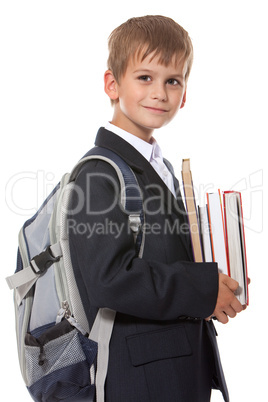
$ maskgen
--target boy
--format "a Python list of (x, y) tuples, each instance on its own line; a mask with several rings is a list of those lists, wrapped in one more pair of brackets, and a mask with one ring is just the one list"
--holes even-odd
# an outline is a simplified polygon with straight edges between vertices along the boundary
[[(230, 400), (220, 363), (213, 323), (208, 319), (213, 315), (224, 324), (244, 308), (233, 294), (239, 284), (230, 278), (218, 272), (217, 263), (194, 263), (191, 248), (186, 216), (177, 181), (164, 164), (160, 148), (152, 136), (154, 130), (167, 124), (185, 104), (187, 83), (191, 68), (193, 56), (192, 44), (187, 32), (171, 19), (160, 16), (147, 16), (129, 20), (113, 31), (109, 39), (109, 51), (108, 68), (104, 76), (105, 90), (114, 107), (113, 119), (105, 128), (101, 128), (97, 134), (96, 145), (110, 149), (121, 156), (132, 169), (142, 190), (145, 221), (143, 231), (144, 241), (142, 258), (137, 257), (133, 235), (128, 226), (128, 217), (122, 209), (118, 200), (119, 183), (114, 169), (104, 161), (90, 161), (82, 169), (76, 181), (86, 202), (82, 203), (78, 213), (72, 217), (78, 224), (89, 224), (93, 230), (89, 233), (70, 230), (70, 248), (77, 282), (90, 325), (92, 324), (98, 308), (107, 307), (117, 312), (110, 344), (109, 362), (105, 393), (107, 402), (209, 402), (212, 386), (220, 389), (226, 402)], [(77, 193), (73, 198), (74, 210), (79, 202)]]

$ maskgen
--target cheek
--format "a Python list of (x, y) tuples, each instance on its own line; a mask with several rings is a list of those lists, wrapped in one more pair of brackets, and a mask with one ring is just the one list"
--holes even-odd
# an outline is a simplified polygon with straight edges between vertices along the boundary
[(129, 88), (130, 90), (121, 97), (119, 98), (120, 102), (121, 109), (126, 111), (127, 110), (134, 110), (139, 104), (142, 100), (143, 99), (143, 95), (141, 91), (134, 88)]
[(131, 98), (132, 97), (124, 96), (126, 97), (119, 98), (120, 106), (121, 109), (123, 113), (127, 114), (128, 113), (133, 109), (133, 102)]
[(182, 104), (183, 98), (183, 94), (178, 95), (180, 96), (176, 95), (178, 96), (174, 96), (173, 101), (174, 109), (179, 110)]
[(179, 112), (182, 102), (182, 97), (174, 97), (172, 104), (173, 105), (172, 110), (170, 114), (170, 120), (174, 118), (175, 115)]

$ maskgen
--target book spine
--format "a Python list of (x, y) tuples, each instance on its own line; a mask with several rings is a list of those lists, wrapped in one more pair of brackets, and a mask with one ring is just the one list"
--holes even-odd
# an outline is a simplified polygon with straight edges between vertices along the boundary
[(203, 257), (199, 227), (195, 198), (194, 193), (192, 177), (190, 167), (190, 159), (184, 159), (182, 165), (182, 176), (185, 201), (188, 220), (190, 232), (190, 236), (192, 245), (192, 249), (195, 262), (203, 262)]
[(229, 249), (228, 237), (227, 224), (226, 207), (226, 201), (225, 196), (226, 192), (223, 192), (223, 202), (224, 220), (225, 237), (226, 239), (226, 250), (227, 266), (228, 274), (231, 278), (230, 266)]
[(241, 215), (240, 220), (241, 218), (242, 235), (243, 239), (244, 255), (244, 264), (246, 279), (245, 277), (246, 287), (246, 301), (247, 305), (249, 304), (249, 300), (248, 293), (249, 295), (248, 288), (248, 274), (247, 259), (246, 246), (245, 237), (244, 220), (243, 213), (242, 200), (242, 196), (240, 192), (239, 193), (240, 205), (241, 211)]
[(229, 274), (228, 262), (227, 251), (227, 244), (225, 230), (225, 226), (223, 210), (222, 200), (221, 193), (220, 189), (218, 189), (219, 198), (220, 202), (221, 216), (222, 220), (223, 236), (224, 243), (225, 247), (224, 248), (226, 260), (226, 265), (228, 276)]
[(210, 230), (210, 238), (211, 244), (212, 256), (214, 263), (215, 261), (215, 256), (214, 245), (212, 233), (211, 229), (212, 225), (211, 219), (210, 208), (209, 195), (208, 193), (206, 194), (207, 200), (208, 218)]

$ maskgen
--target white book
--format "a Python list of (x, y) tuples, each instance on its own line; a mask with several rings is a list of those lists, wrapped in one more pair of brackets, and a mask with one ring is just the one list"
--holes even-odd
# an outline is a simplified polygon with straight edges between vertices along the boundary
[(238, 192), (231, 191), (233, 192), (224, 192), (223, 195), (224, 205), (226, 234), (227, 254), (229, 266), (229, 275), (239, 283), (239, 287), (236, 292), (236, 295), (242, 305), (248, 303), (247, 274), (247, 267), (245, 243), (242, 207), (241, 194)]
[(220, 272), (228, 275), (227, 256), (226, 252), (225, 233), (223, 215), (221, 199), (220, 191), (216, 193), (207, 193), (207, 201), (209, 222), (210, 226), (211, 242), (213, 261), (218, 263), (218, 267)]
[(208, 217), (207, 205), (203, 206), (199, 206), (199, 216), (200, 228), (202, 245), (203, 251), (204, 261), (207, 262), (211, 262), (213, 261), (211, 245), (210, 234), (210, 229)]

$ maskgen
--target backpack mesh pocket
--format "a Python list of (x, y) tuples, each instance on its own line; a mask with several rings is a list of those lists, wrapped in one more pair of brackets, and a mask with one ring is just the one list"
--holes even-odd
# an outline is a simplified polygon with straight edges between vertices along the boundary
[(37, 338), (29, 333), (26, 334), (25, 340), (26, 370), (28, 382), (28, 388), (34, 401), (50, 402), (63, 401), (67, 402), (94, 401), (95, 390), (94, 379), (91, 379), (90, 372), (96, 361), (97, 351), (97, 343), (84, 336), (65, 319), (63, 321), (50, 328)]

